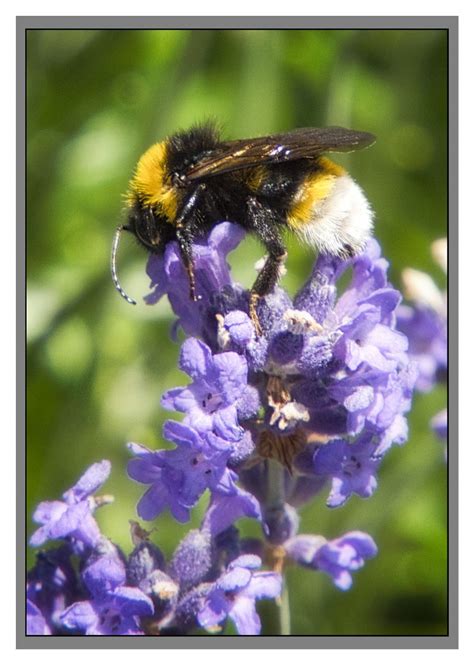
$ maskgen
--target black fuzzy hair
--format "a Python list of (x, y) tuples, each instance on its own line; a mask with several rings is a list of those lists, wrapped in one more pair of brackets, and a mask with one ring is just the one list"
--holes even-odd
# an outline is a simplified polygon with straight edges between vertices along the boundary
[(181, 172), (187, 167), (210, 152), (215, 150), (221, 144), (220, 133), (215, 122), (211, 121), (207, 121), (196, 125), (185, 131), (180, 131), (170, 136), (167, 141), (167, 168), (171, 173), (176, 172)]

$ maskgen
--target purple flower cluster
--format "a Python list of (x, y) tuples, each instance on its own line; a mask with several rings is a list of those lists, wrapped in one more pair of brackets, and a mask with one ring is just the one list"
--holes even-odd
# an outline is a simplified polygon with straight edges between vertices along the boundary
[[(254, 603), (260, 598), (276, 598), (281, 592), (282, 579), (277, 573), (259, 570), (262, 564), (258, 556), (245, 554), (236, 529), (221, 522), (220, 527), (210, 518), (199, 529), (190, 531), (179, 544), (168, 564), (159, 548), (148, 539), (149, 534), (135, 524), (131, 529), (135, 547), (128, 557), (100, 533), (92, 544), (88, 532), (78, 533), (75, 522), (50, 539), (63, 541), (59, 547), (38, 553), (36, 566), (28, 573), (27, 592), (27, 635), (154, 635), (181, 634), (200, 629), (214, 632), (221, 630), (228, 618), (234, 623), (239, 634), (259, 634), (261, 625)], [(103, 462), (91, 467), (82, 478), (99, 477), (98, 469), (106, 467)], [(74, 493), (82, 479), (67, 494)], [(214, 535), (208, 524), (214, 524)], [(35, 533), (29, 542), (36, 542)]]
[(100, 530), (93, 516), (96, 507), (105, 501), (102, 497), (99, 501), (92, 496), (102, 485), (110, 474), (110, 462), (105, 460), (91, 466), (74, 486), (63, 494), (64, 501), (46, 501), (39, 504), (33, 516), (33, 520), (41, 525), (31, 537), (30, 544), (34, 546), (41, 546), (47, 541), (67, 537), (79, 550), (84, 546), (93, 547), (100, 538)]
[[(182, 456), (178, 450), (151, 453), (147, 465), (130, 462), (129, 473), (136, 480), (150, 485), (152, 458), (159, 469), (160, 491), (172, 493), (165, 499), (152, 500), (153, 508), (142, 511), (155, 485), (151, 485), (139, 507), (141, 517), (155, 516), (167, 505), (193, 507), (204, 490), (209, 488), (215, 503), (220, 501), (218, 481), (228, 469), (237, 473), (242, 485), (258, 498), (262, 514), (266, 491), (260, 492), (262, 470), (271, 458), (291, 472), (293, 494), (299, 495), (299, 485), (319, 491), (324, 484), (331, 483), (328, 505), (341, 505), (354, 493), (367, 498), (377, 487), (376, 473), (382, 457), (392, 445), (405, 443), (408, 433), (406, 418), (416, 377), (415, 367), (407, 355), (408, 341), (395, 327), (395, 313), (402, 296), (387, 282), (387, 265), (375, 240), (370, 241), (365, 253), (347, 262), (324, 253), (317, 259), (311, 277), (292, 301), (281, 287), (259, 302), (258, 316), (264, 334), (257, 336), (248, 314), (248, 292), (232, 281), (226, 254), (242, 240), (242, 229), (227, 222), (212, 229), (208, 239), (194, 246), (198, 302), (189, 301), (187, 276), (176, 245), (170, 242), (163, 257), (152, 256), (147, 267), (154, 288), (147, 301), (153, 302), (166, 293), (184, 331), (190, 336), (181, 348), (180, 368), (190, 376), (191, 384), (168, 391), (161, 400), (164, 407), (185, 413), (182, 425), (188, 430), (187, 464), (180, 464), (178, 482), (171, 459)], [(243, 493), (232, 505), (239, 515), (245, 514), (251, 499)], [(164, 436), (182, 448), (183, 444), (173, 433), (177, 425), (171, 421), (165, 425)], [(338, 295), (338, 283), (345, 274), (352, 273), (348, 287)]]
[[(29, 634), (185, 634), (197, 630), (220, 631), (229, 618), (239, 634), (259, 634), (262, 626), (254, 604), (261, 598), (278, 598), (282, 590), (284, 568), (289, 561), (328, 575), (339, 590), (350, 589), (353, 573), (378, 552), (370, 535), (354, 530), (333, 540), (314, 534), (298, 534), (298, 508), (326, 488), (328, 507), (339, 507), (353, 495), (369, 498), (376, 489), (378, 468), (389, 449), (408, 440), (407, 414), (417, 376), (415, 364), (409, 356), (407, 337), (396, 329), (396, 312), (402, 297), (387, 281), (387, 264), (376, 241), (371, 239), (364, 253), (348, 261), (322, 253), (315, 262), (310, 278), (293, 299), (279, 286), (257, 304), (262, 334), (257, 335), (249, 315), (249, 292), (233, 281), (226, 255), (242, 241), (243, 229), (224, 221), (193, 247), (198, 301), (190, 301), (188, 278), (175, 243), (169, 243), (163, 256), (152, 256), (147, 266), (153, 289), (147, 299), (151, 305), (166, 294), (177, 317), (172, 333), (176, 339), (180, 327), (187, 336), (180, 350), (179, 367), (189, 378), (188, 384), (167, 391), (160, 402), (164, 408), (182, 414), (181, 419), (165, 421), (162, 436), (175, 447), (153, 451), (138, 443), (129, 443), (128, 475), (147, 487), (136, 509), (142, 520), (152, 520), (167, 510), (177, 522), (185, 522), (204, 493), (210, 498), (200, 528), (190, 531), (178, 545), (169, 562), (143, 531), (134, 533), (135, 549), (128, 557), (101, 535), (92, 513), (104, 500), (91, 497), (109, 474), (107, 462), (92, 466), (61, 502), (42, 502), (34, 517), (42, 526), (31, 536), (34, 546), (60, 538), (66, 542), (57, 550), (49, 550), (50, 571), (38, 588), (41, 552), (29, 589), (28, 624)], [(262, 539), (242, 539), (234, 523), (245, 516), (261, 523)], [(70, 563), (73, 553), (81, 562)]]
[[(401, 305), (397, 313), (397, 328), (406, 335), (409, 342), (408, 353), (418, 367), (418, 377), (414, 388), (421, 392), (429, 392), (438, 384), (445, 384), (447, 379), (448, 357), (447, 337), (448, 333), (447, 312), (447, 293), (440, 290), (434, 281), (428, 274), (408, 267), (402, 274), (403, 286), (406, 298), (412, 303)], [(446, 274), (447, 271), (447, 239), (439, 239), (432, 244), (432, 255)], [(438, 437), (445, 441), (447, 440), (447, 411), (445, 408), (431, 420), (431, 426)]]
[(290, 558), (304, 566), (325, 572), (331, 577), (335, 585), (342, 590), (348, 590), (352, 584), (351, 572), (357, 570), (363, 566), (366, 559), (372, 558), (377, 552), (377, 548), (372, 538), (365, 533), (354, 531), (346, 534), (342, 537), (328, 542), (324, 538), (316, 536), (300, 535), (290, 539), (285, 544), (285, 551)]

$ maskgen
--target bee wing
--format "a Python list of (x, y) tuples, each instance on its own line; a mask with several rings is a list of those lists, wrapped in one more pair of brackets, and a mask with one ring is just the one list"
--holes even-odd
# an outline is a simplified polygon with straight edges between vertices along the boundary
[(279, 134), (251, 139), (246, 139), (226, 142), (222, 144), (223, 149), (213, 155), (207, 156), (189, 169), (185, 174), (186, 178), (191, 181), (228, 172), (251, 167), (261, 164), (275, 164), (302, 159), (312, 159), (325, 152), (347, 152), (367, 147), (375, 141), (375, 137), (370, 133), (352, 130), (339, 127), (329, 127), (327, 128), (300, 128), (284, 134)]

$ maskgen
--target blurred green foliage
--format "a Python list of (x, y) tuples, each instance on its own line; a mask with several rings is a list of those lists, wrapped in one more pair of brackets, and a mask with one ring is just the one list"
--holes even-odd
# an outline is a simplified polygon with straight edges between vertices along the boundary
[[(379, 139), (371, 149), (340, 158), (366, 191), (377, 215), (376, 235), (391, 266), (391, 280), (399, 287), (400, 270), (407, 265), (432, 273), (441, 287), (445, 276), (432, 264), (429, 243), (447, 233), (447, 32), (438, 30), (263, 30), (132, 31), (128, 30), (29, 30), (27, 40), (27, 267), (28, 301), (27, 464), (28, 516), (39, 500), (58, 497), (93, 461), (109, 457), (114, 469), (105, 491), (116, 495), (116, 503), (97, 515), (104, 532), (130, 552), (127, 519), (135, 517), (135, 504), (143, 489), (127, 479), (125, 442), (133, 439), (153, 448), (164, 445), (159, 432), (166, 415), (158, 404), (163, 391), (186, 381), (176, 368), (178, 346), (168, 338), (172, 319), (169, 304), (128, 306), (116, 293), (109, 277), (109, 252), (114, 228), (122, 218), (123, 196), (138, 156), (151, 144), (173, 131), (209, 117), (216, 118), (230, 139), (308, 126), (341, 125), (373, 132)], [(379, 489), (369, 502), (354, 497), (342, 508), (330, 512), (321, 497), (302, 511), (302, 530), (335, 537), (352, 528), (369, 531), (378, 543), (380, 554), (355, 576), (354, 588), (346, 594), (336, 590), (325, 576), (294, 568), (288, 574), (294, 634), (428, 635), (446, 633), (446, 475), (442, 444), (432, 434), (427, 421), (446, 404), (446, 392), (441, 386), (428, 395), (416, 396), (410, 418), (411, 434), (408, 445), (393, 450), (382, 465)], [(133, 243), (124, 241), (119, 260), (120, 280), (134, 297), (147, 293), (146, 256)], [(291, 240), (285, 286), (293, 293), (311, 269), (312, 253)], [(263, 252), (251, 237), (232, 256), (237, 278), (248, 286), (253, 280), (253, 264)], [(189, 526), (178, 526), (166, 515), (157, 519), (155, 537), (168, 555)], [(265, 632), (277, 630), (270, 603), (263, 608)], [(194, 512), (193, 525), (197, 525), (207, 502), (204, 498)], [(242, 532), (257, 533), (256, 524), (242, 522)]]

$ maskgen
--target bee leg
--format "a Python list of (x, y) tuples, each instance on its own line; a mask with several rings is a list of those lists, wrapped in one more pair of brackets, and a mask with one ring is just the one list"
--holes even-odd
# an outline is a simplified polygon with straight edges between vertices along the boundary
[(262, 330), (257, 313), (257, 307), (259, 299), (271, 292), (279, 279), (281, 267), (287, 256), (286, 249), (280, 236), (279, 228), (282, 222), (274, 208), (252, 196), (247, 199), (247, 219), (250, 228), (264, 245), (268, 253), (267, 258), (255, 281), (250, 292), (249, 313), (255, 328), (257, 335), (262, 335)]
[(178, 241), (180, 252), (188, 277), (190, 289), (190, 299), (197, 302), (196, 288), (192, 252), (192, 241), (193, 237), (192, 224), (192, 214), (201, 194), (206, 188), (206, 183), (200, 183), (186, 201), (175, 221), (176, 229), (176, 236)]
[(274, 255), (269, 255), (250, 292), (249, 309), (250, 317), (254, 325), (257, 335), (261, 336), (263, 333), (257, 312), (257, 305), (260, 298), (271, 292), (278, 281), (281, 265), (286, 261), (287, 253), (284, 248), (282, 252)]
[(287, 257), (286, 249), (279, 238), (271, 242), (266, 243), (269, 254), (250, 292), (249, 309), (250, 317), (254, 325), (257, 335), (262, 335), (262, 330), (257, 311), (257, 305), (260, 298), (270, 293), (278, 282), (282, 265), (285, 261)]
[(176, 233), (180, 252), (187, 274), (190, 288), (190, 299), (194, 301), (198, 300), (196, 293), (196, 287), (194, 271), (194, 267), (192, 253), (192, 240), (189, 234), (183, 229), (178, 229)]
[(251, 319), (256, 333), (258, 337), (263, 336), (263, 331), (260, 322), (258, 318), (257, 310), (257, 306), (260, 296), (251, 289), (249, 301), (249, 315)]

